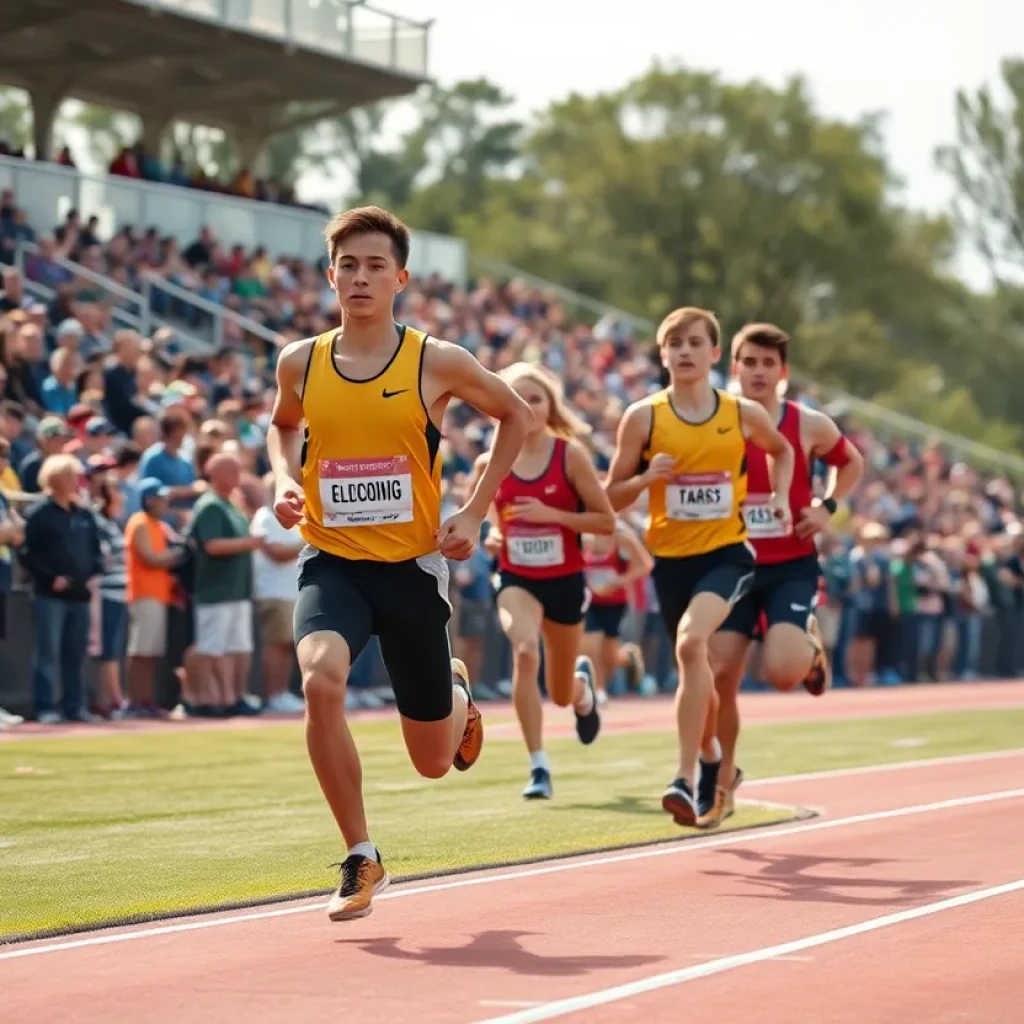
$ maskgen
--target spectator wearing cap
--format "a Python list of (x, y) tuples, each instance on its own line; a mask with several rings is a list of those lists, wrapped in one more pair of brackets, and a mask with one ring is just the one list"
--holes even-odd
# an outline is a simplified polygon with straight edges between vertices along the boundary
[(182, 549), (177, 544), (178, 538), (164, 520), (166, 516), (169, 490), (158, 478), (148, 477), (139, 482), (138, 492), (141, 508), (128, 519), (124, 534), (126, 561), (128, 624), (128, 685), (129, 715), (155, 717), (161, 714), (155, 698), (156, 673), (160, 661), (167, 654), (168, 610), (173, 600), (175, 581), (171, 570), (182, 560)]
[(198, 688), (203, 692), (219, 691), (219, 704), (228, 714), (253, 714), (259, 710), (244, 699), (253, 649), (252, 622), (252, 552), (264, 546), (264, 538), (250, 535), (249, 521), (232, 499), (241, 481), (241, 465), (236, 455), (221, 451), (211, 457), (206, 467), (210, 487), (197, 502), (189, 531), (195, 545), (195, 572), (194, 579), (196, 667), (203, 681)]
[(159, 480), (168, 490), (169, 507), (173, 518), (180, 522), (187, 518), (187, 511), (205, 489), (205, 482), (197, 481), (193, 463), (181, 454), (189, 430), (187, 414), (180, 410), (167, 410), (160, 418), (161, 441), (143, 453), (139, 471), (142, 477), (152, 477)]
[(59, 671), (64, 720), (92, 722), (99, 720), (85, 709), (83, 667), (88, 649), (90, 582), (102, 573), (102, 555), (99, 530), (94, 514), (80, 502), (77, 491), (83, 467), (73, 456), (62, 454), (46, 458), (40, 472), (40, 484), (46, 497), (28, 510), (25, 520), (25, 535), (21, 561), (31, 580), (34, 597), (35, 652), (33, 662), (33, 701), (36, 720), (44, 724), (55, 724), (63, 719), (54, 706)]
[(79, 353), (85, 332), (82, 323), (76, 318), (70, 317), (61, 321), (57, 326), (54, 333), (55, 348), (68, 350)]
[(79, 359), (77, 353), (65, 348), (57, 348), (50, 357), (50, 374), (42, 383), (42, 405), (46, 412), (66, 417), (77, 403), (76, 377), (79, 369)]
[(61, 417), (50, 415), (39, 421), (36, 431), (37, 447), (18, 464), (18, 472), (23, 490), (28, 493), (37, 493), (39, 489), (38, 481), (40, 469), (45, 458), (61, 453), (70, 437), (70, 433)]

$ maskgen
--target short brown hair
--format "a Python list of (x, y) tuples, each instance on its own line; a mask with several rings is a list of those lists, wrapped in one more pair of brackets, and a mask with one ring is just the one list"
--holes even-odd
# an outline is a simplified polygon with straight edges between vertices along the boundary
[(400, 268), (404, 269), (408, 261), (411, 241), (409, 230), (401, 220), (382, 208), (374, 206), (368, 206), (351, 209), (335, 216), (328, 224), (324, 232), (330, 261), (333, 266), (339, 248), (343, 242), (354, 236), (378, 233), (386, 235), (391, 241), (396, 261)]
[(742, 345), (746, 342), (759, 347), (774, 349), (778, 354), (781, 362), (785, 365), (788, 359), (788, 346), (791, 338), (781, 328), (769, 323), (753, 323), (745, 326), (734, 336), (731, 346), (731, 355), (733, 362), (737, 359)]
[(668, 314), (659, 325), (656, 338), (659, 348), (663, 346), (666, 338), (671, 332), (681, 328), (686, 328), (697, 322), (705, 324), (714, 347), (719, 347), (721, 336), (721, 330), (719, 322), (712, 312), (698, 307), (681, 307)]

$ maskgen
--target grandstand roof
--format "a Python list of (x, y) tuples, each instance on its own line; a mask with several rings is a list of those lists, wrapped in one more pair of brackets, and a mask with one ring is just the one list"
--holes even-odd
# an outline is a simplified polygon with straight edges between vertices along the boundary
[(268, 134), (267, 127), (279, 127), (288, 103), (325, 101), (324, 113), (336, 113), (385, 98), (408, 94), (425, 81), (428, 23), (415, 23), (347, 0), (243, 0), (0, 0), (0, 82), (44, 95), (60, 89), (64, 95), (135, 113), (211, 125), (239, 134)]

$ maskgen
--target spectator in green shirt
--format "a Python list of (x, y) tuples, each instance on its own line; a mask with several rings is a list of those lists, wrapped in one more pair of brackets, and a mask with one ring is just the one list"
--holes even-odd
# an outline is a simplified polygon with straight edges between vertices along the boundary
[(246, 700), (245, 693), (253, 653), (252, 552), (263, 545), (263, 539), (250, 535), (248, 519), (231, 498), (240, 484), (241, 468), (237, 455), (222, 451), (211, 458), (206, 468), (210, 486), (196, 503), (189, 532), (194, 544), (195, 649), (206, 690), (217, 696), (213, 703), (229, 714), (253, 714), (259, 712), (259, 705)]
[(894, 557), (890, 565), (890, 570), (895, 608), (898, 621), (900, 643), (897, 659), (897, 670), (904, 682), (916, 682), (918, 678), (919, 648), (919, 638), (920, 630), (917, 612), (917, 596), (914, 579), (914, 563), (916, 548), (919, 543), (914, 536), (897, 542), (894, 546)]

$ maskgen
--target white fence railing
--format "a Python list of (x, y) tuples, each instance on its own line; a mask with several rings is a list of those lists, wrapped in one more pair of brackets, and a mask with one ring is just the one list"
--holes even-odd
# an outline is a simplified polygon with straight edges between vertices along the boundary
[[(283, 343), (281, 336), (264, 325), (181, 287), (154, 273), (143, 275), (141, 291), (135, 291), (106, 276), (72, 261), (57, 257), (51, 260), (77, 280), (93, 284), (110, 304), (112, 322), (117, 327), (133, 329), (146, 336), (159, 328), (171, 329), (184, 349), (202, 351), (220, 347), (224, 340), (226, 323), (232, 322), (245, 334), (258, 337), (276, 347), (281, 347)], [(16, 264), (24, 275), (26, 291), (48, 302), (54, 297), (55, 290), (34, 278), (32, 257), (39, 255), (37, 246), (20, 242), (16, 250)], [(174, 308), (180, 315), (171, 315), (159, 311), (161, 306)], [(205, 327), (196, 327), (202, 321)]]
[(163, 9), (185, 16), (218, 23), (246, 32), (269, 37), (290, 44), (421, 78), (427, 74), (430, 21), (417, 22), (374, 7), (361, 0), (212, 0), (129, 0), (137, 5), (154, 9)]
[[(77, 209), (84, 218), (98, 216), (101, 236), (109, 236), (124, 226), (155, 227), (161, 235), (174, 237), (183, 248), (196, 239), (202, 227), (209, 226), (215, 237), (227, 246), (240, 244), (251, 250), (262, 245), (271, 257), (299, 257), (313, 263), (326, 253), (323, 233), (328, 217), (321, 212), (113, 176), (84, 174), (55, 164), (0, 157), (0, 190), (10, 188), (36, 230), (48, 230), (64, 219), (68, 210)], [(467, 277), (468, 247), (463, 240), (430, 233), (413, 231), (409, 267), (413, 276), (424, 277), (435, 273), (464, 287)]]

